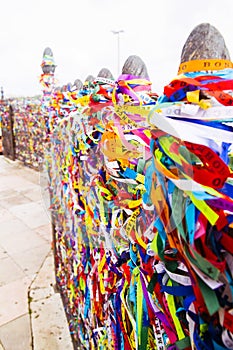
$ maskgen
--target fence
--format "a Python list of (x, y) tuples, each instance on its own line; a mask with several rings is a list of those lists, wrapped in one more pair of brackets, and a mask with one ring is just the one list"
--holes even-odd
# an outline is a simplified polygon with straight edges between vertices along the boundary
[[(134, 235), (132, 224), (138, 225), (143, 229), (152, 224), (153, 213), (141, 208), (144, 172), (146, 165), (143, 158), (147, 152), (145, 140), (149, 139), (143, 131), (146, 122), (145, 117), (138, 115), (134, 122), (127, 117), (128, 130), (123, 131), (128, 134), (134, 124), (135, 145), (128, 154), (116, 133), (113, 125), (108, 129), (107, 125), (122, 117), (120, 109), (116, 115), (111, 101), (98, 94), (102, 99), (102, 103), (93, 102), (90, 109), (84, 110), (88, 105), (91, 94), (84, 91), (85, 97), (80, 95), (76, 101), (78, 108), (60, 121), (54, 129), (51, 136), (51, 151), (49, 161), (52, 197), (52, 208), (54, 212), (56, 255), (56, 268), (57, 282), (60, 287), (69, 321), (71, 331), (77, 348), (88, 349), (94, 349), (108, 346), (109, 349), (114, 348), (113, 326), (114, 322), (111, 318), (111, 310), (115, 310), (115, 283), (122, 284), (126, 277), (126, 272), (121, 267), (122, 263), (127, 271), (126, 259), (129, 255), (129, 248)], [(142, 174), (139, 183), (129, 178), (121, 182), (109, 175), (120, 171), (116, 165), (117, 161), (122, 166), (128, 164), (132, 172), (138, 167), (138, 176)], [(113, 87), (97, 83), (94, 89), (100, 86), (102, 91), (112, 91)], [(105, 137), (108, 141), (109, 133), (112, 134), (112, 145), (105, 146), (101, 143)], [(138, 223), (140, 210), (143, 211), (143, 227)], [(108, 263), (116, 265), (115, 271), (108, 271), (107, 267)], [(131, 329), (131, 336), (131, 343), (135, 342), (135, 329)], [(130, 164), (130, 154), (135, 156), (134, 164)], [(147, 95), (147, 101), (154, 105), (155, 101)], [(106, 157), (110, 158), (108, 162), (108, 168), (104, 169)], [(142, 140), (139, 136), (138, 128), (142, 129)], [(99, 300), (95, 299), (94, 293), (99, 293)], [(86, 99), (86, 106), (81, 106), (80, 102), (84, 103)], [(114, 224), (110, 228), (111, 216)], [(137, 167), (138, 158), (142, 158)], [(126, 202), (130, 199), (130, 208)], [(124, 141), (129, 146), (131, 141)], [(125, 256), (124, 261), (118, 262)], [(112, 149), (113, 155), (108, 153)], [(101, 263), (102, 268), (97, 266)]]
[[(232, 238), (232, 134), (231, 129), (232, 107), (227, 107), (211, 98), (213, 84), (208, 91), (205, 86), (206, 99), (199, 101), (193, 89), (196, 80), (189, 80), (181, 100), (175, 101), (173, 97), (180, 85), (185, 84), (185, 77), (168, 85), (157, 103), (153, 99), (146, 80), (137, 80), (133, 77), (128, 81), (119, 81), (116, 87), (97, 81), (92, 91), (73, 97), (75, 111), (55, 122), (51, 135), (51, 153), (47, 156), (55, 231), (55, 255), (57, 283), (60, 289), (76, 349), (188, 349), (192, 346), (225, 346), (229, 340), (227, 333), (231, 328), (230, 318), (233, 296), (226, 283), (231, 274)], [(209, 79), (212, 73), (206, 74), (205, 82)], [(224, 80), (230, 79), (227, 71)], [(214, 327), (218, 327), (219, 332), (213, 332)], [(221, 313), (227, 318), (222, 322)]]
[(11, 160), (15, 160), (15, 145), (13, 129), (13, 112), (11, 107), (7, 106), (1, 105), (1, 117), (2, 137), (2, 142), (3, 152), (4, 156), (11, 159)]
[(44, 117), (41, 111), (41, 103), (39, 98), (23, 98), (21, 99), (16, 99), (6, 102), (2, 109), (1, 116), (2, 114), (2, 126), (3, 152), (4, 156), (14, 160), (16, 159), (20, 161), (25, 165), (33, 168), (39, 171), (44, 158), (44, 148), (47, 141), (47, 135)]

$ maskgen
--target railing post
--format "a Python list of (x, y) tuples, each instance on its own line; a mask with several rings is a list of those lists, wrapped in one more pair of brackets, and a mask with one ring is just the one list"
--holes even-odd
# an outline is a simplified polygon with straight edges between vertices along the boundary
[(7, 114), (7, 112), (3, 112), (2, 117), (2, 137), (3, 155), (8, 158), (14, 161), (15, 161), (15, 149), (14, 130), (13, 131), (14, 123), (14, 114), (13, 109), (11, 105), (9, 105), (9, 110)]

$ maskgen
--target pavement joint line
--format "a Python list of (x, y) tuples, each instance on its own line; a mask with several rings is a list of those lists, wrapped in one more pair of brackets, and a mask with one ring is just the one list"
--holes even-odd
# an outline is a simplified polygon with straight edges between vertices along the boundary
[[(1, 324), (0, 328), (4, 326), (6, 326), (14, 321), (16, 321), (16, 320), (28, 315), (28, 313), (23, 313), (25, 314), (20, 314), (20, 315), (10, 320), (5, 323)], [(1, 338), (0, 340), (0, 345), (2, 345)], [(1, 350), (1, 347), (0, 349)]]
[(31, 344), (32, 350), (34, 350), (34, 336), (32, 324), (32, 313), (30, 303), (31, 303), (30, 290), (29, 288), (28, 291), (28, 310), (29, 318), (30, 330), (31, 340)]
[(5, 348), (2, 343), (0, 339), (0, 350), (5, 350)]

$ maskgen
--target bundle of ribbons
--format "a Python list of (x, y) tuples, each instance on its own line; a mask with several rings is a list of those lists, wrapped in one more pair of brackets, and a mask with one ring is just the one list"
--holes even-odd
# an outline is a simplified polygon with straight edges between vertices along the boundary
[(153, 127), (150, 147), (153, 158), (151, 169), (146, 175), (146, 183), (150, 194), (146, 194), (154, 204), (156, 215), (155, 226), (157, 230), (150, 248), (159, 259), (156, 276), (157, 284), (160, 280), (160, 298), (165, 302), (164, 307), (172, 317), (169, 327), (178, 349), (189, 346), (196, 349), (233, 349), (233, 343), (233, 295), (232, 284), (233, 196), (232, 145), (233, 97), (233, 71), (231, 62), (224, 60), (202, 60), (181, 63), (179, 75), (164, 88), (164, 95), (160, 96), (158, 103), (148, 117), (149, 124)]
[(78, 90), (71, 87), (64, 91), (63, 89), (58, 87), (52, 90), (48, 102), (48, 106), (49, 116), (48, 127), (49, 131), (54, 129), (61, 119), (68, 117), (71, 113), (78, 112), (80, 108), (87, 105), (89, 101), (89, 96), (93, 90), (91, 86), (84, 86), (83, 90)]
[[(54, 110), (51, 105), (52, 98), (55, 88), (57, 81), (55, 78), (54, 73), (50, 72), (50, 73), (47, 72), (40, 74), (39, 81), (42, 88), (41, 107), (41, 111), (44, 117), (44, 124), (46, 125), (46, 129), (47, 137), (50, 133), (50, 121), (54, 113)], [(47, 61), (45, 58), (42, 62), (42, 69), (47, 63), (48, 67), (52, 62), (50, 62), (50, 58), (48, 56)]]
[(44, 145), (46, 138), (46, 130), (44, 120), (44, 115), (41, 109), (41, 102), (39, 98), (35, 97), (30, 97), (26, 98), (16, 98), (8, 100), (4, 106), (2, 112), (6, 118), (8, 118), (9, 106), (11, 106), (13, 111), (13, 131), (14, 139), (15, 157), (25, 165), (33, 168), (39, 170), (44, 158)]
[(201, 60), (187, 72), (182, 65), (182, 72), (164, 89), (164, 93), (157, 101), (148, 80), (128, 75), (120, 76), (117, 82), (99, 78), (88, 91), (68, 92), (65, 97), (70, 105), (70, 112), (53, 114), (58, 116), (51, 129), (51, 143), (49, 159), (51, 203), (56, 229), (55, 252), (57, 282), (64, 299), (71, 332), (78, 348), (87, 349), (131, 350), (168, 349), (230, 349), (232, 345), (233, 318), (232, 271), (233, 210), (232, 145), (232, 116), (231, 95), (233, 70), (227, 61), (206, 71)]
[[(152, 230), (154, 215), (151, 206), (143, 205), (142, 196), (145, 191), (144, 182), (146, 168), (151, 157), (149, 147), (151, 135), (148, 129), (145, 114), (156, 104), (150, 90), (151, 82), (124, 75), (117, 83), (99, 78), (92, 90), (77, 102), (72, 92), (73, 103), (78, 106), (78, 110), (59, 120), (51, 135), (51, 183), (52, 199), (51, 208), (56, 219), (56, 259), (57, 280), (66, 301), (66, 311), (69, 316), (71, 332), (84, 349), (106, 348), (108, 343), (109, 349), (124, 348), (134, 349), (138, 342), (137, 331), (138, 328), (141, 340), (144, 335), (142, 331), (142, 316), (146, 319), (147, 311), (142, 292), (138, 285), (145, 285), (146, 281), (141, 282), (138, 265), (142, 259), (145, 269), (152, 269), (151, 265), (153, 258), (147, 267), (148, 257), (146, 253), (149, 234)], [(147, 319), (147, 343), (155, 347), (154, 330)]]

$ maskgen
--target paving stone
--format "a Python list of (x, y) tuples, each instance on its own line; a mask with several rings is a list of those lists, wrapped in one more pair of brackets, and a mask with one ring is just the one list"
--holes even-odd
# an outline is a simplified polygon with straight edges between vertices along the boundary
[(7, 284), (10, 282), (18, 280), (19, 278), (23, 278), (25, 277), (25, 273), (23, 271), (15, 262), (11, 257), (8, 256), (2, 259), (1, 258), (0, 269), (0, 286), (2, 286)]
[(0, 287), (0, 326), (9, 322), (19, 317), (28, 313), (28, 290), (31, 280), (27, 277), (25, 277), (9, 283), (5, 285)]
[(48, 224), (40, 226), (35, 229), (36, 233), (38, 233), (40, 236), (41, 237), (46, 240), (46, 241), (51, 243), (53, 240), (52, 231), (52, 227), (51, 223)]
[(38, 214), (43, 211), (43, 208), (40, 202), (33, 202), (24, 197), (25, 199), (25, 203), (17, 205), (14, 205), (9, 208), (9, 211), (15, 215), (15, 216), (21, 218), (19, 219), (23, 219), (24, 216), (36, 213), (38, 213)]
[(11, 210), (15, 207), (19, 208), (18, 207), (29, 202), (29, 199), (24, 196), (20, 193), (16, 193), (16, 192), (9, 196), (3, 196), (5, 197), (1, 198), (1, 206), (5, 208), (6, 209), (10, 208), (11, 213), (13, 211)]
[(11, 322), (0, 327), (0, 338), (2, 343), (4, 347), (0, 346), (0, 350), (2, 349), (9, 350), (31, 350), (32, 348), (32, 341), (30, 325), (30, 319), (28, 314), (26, 314), (16, 319)]
[(39, 174), (39, 172), (29, 168), (23, 166), (18, 172), (18, 175), (29, 182), (35, 185), (39, 185), (40, 172)]
[(54, 289), (55, 281), (53, 255), (52, 250), (45, 260), (37, 276), (33, 282), (30, 289), (30, 299), (31, 319), (33, 332), (34, 346), (34, 350), (64, 350), (62, 349), (73, 350), (73, 346), (69, 332), (68, 325), (60, 295), (59, 293), (55, 293)]
[(42, 198), (41, 189), (38, 185), (38, 187), (28, 190), (23, 190), (21, 193), (27, 198), (33, 201), (42, 201)]
[(35, 302), (31, 302), (32, 318), (32, 324), (34, 344), (34, 350), (65, 350), (73, 350), (73, 347), (68, 328), (68, 324), (63, 309), (63, 305), (60, 296), (57, 292), (48, 298)]
[(13, 214), (9, 212), (9, 210), (0, 206), (0, 224), (3, 221), (9, 220), (8, 221), (14, 218)]
[(9, 218), (4, 219), (4, 217), (1, 222), (0, 231), (0, 241), (2, 244), (2, 237), (8, 235), (6, 236), (14, 237), (14, 236), (16, 232), (18, 233), (23, 231), (28, 230), (28, 226), (19, 219), (21, 218), (16, 218), (13, 214), (13, 219), (9, 220), (7, 219)]
[(46, 298), (54, 294), (55, 279), (54, 264), (54, 260), (53, 251), (51, 250), (44, 261), (38, 274), (32, 283), (30, 289), (30, 298), (34, 301), (38, 301), (38, 300)]
[[(37, 246), (32, 249), (25, 250), (19, 253), (14, 253), (12, 256), (13, 259), (21, 269), (24, 273), (25, 275), (30, 276), (31, 276), (39, 272), (45, 257), (51, 249), (51, 245), (47, 242), (46, 241), (43, 245)], [(1, 276), (0, 279), (1, 281)]]
[(36, 229), (39, 227), (47, 224), (50, 222), (50, 218), (46, 212), (44, 211), (40, 211), (42, 212), (34, 213), (29, 215), (25, 215), (22, 219), (22, 220), (29, 228), (37, 230)]
[(5, 198), (11, 197), (15, 196), (17, 192), (12, 190), (11, 188), (7, 188), (7, 186), (3, 183), (1, 181), (0, 188), (0, 196), (1, 202), (2, 204), (2, 200)]
[(6, 230), (4, 233), (0, 232), (0, 238), (1, 246), (6, 250), (9, 255), (13, 257), (15, 253), (21, 253), (27, 251), (28, 251), (30, 248), (33, 255), (33, 249), (40, 246), (44, 245), (46, 243), (44, 239), (37, 234), (34, 230), (30, 230), (25, 224), (26, 228), (22, 231), (20, 226), (20, 232), (16, 226), (14, 233), (10, 233), (10, 235)]
[[(14, 175), (12, 175), (8, 174), (7, 176), (3, 177), (1, 177), (1, 182), (5, 184), (7, 184), (8, 187), (16, 191), (20, 191), (28, 189), (33, 189), (35, 185), (35, 184), (31, 182), (26, 180), (22, 177), (17, 175), (17, 172), (14, 172)], [(39, 182), (36, 183), (39, 184)]]
[(26, 199), (26, 202), (23, 204), (11, 206), (8, 210), (23, 222), (30, 228), (33, 229), (49, 223), (50, 219), (50, 212), (47, 212), (44, 207), (42, 202), (41, 201), (35, 202), (30, 202), (32, 201)]

